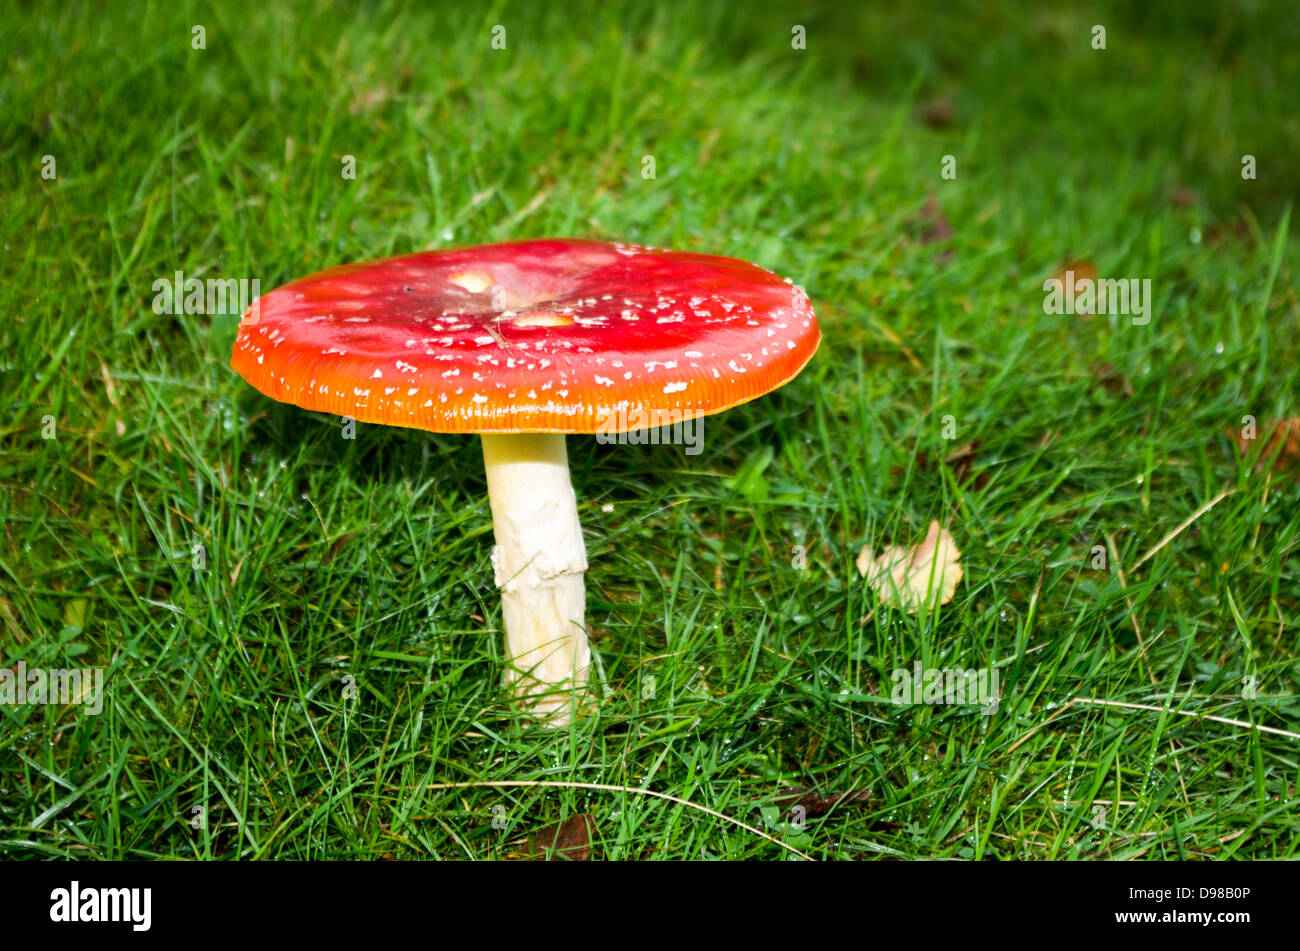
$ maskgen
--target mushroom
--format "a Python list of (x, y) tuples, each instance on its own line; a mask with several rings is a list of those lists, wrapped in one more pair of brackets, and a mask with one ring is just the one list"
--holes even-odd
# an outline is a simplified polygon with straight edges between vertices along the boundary
[(757, 266), (731, 258), (583, 240), (538, 240), (415, 254), (334, 268), (288, 283), (255, 301), (238, 328), (230, 364), (253, 387), (276, 400), (367, 422), (439, 432), (480, 434), (495, 538), (491, 560), (500, 592), (508, 658), (507, 687), (532, 717), (551, 726), (565, 726), (586, 702), (590, 655), (584, 617), (586, 553), (568, 468), (565, 434), (617, 433), (692, 420), (754, 399), (790, 381), (809, 361), (821, 340), (815, 316), (804, 290)]

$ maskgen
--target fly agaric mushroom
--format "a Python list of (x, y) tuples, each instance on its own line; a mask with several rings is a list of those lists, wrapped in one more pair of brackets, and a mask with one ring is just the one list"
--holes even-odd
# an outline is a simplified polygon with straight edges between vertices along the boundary
[(507, 685), (532, 716), (552, 726), (567, 725), (584, 698), (591, 661), (584, 620), (586, 554), (568, 469), (565, 434), (616, 433), (713, 414), (761, 396), (791, 380), (809, 361), (821, 340), (815, 316), (804, 290), (752, 264), (730, 258), (581, 240), (537, 240), (408, 255), (330, 269), (289, 283), (265, 295), (243, 315), (230, 363), (255, 388), (276, 400), (367, 422), (481, 437), (496, 544), (491, 558), (501, 596), (508, 657)]

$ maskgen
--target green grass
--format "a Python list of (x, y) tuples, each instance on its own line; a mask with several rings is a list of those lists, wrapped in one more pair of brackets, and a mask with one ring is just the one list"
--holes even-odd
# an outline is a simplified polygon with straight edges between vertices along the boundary
[[(653, 796), (541, 784), (586, 783), (655, 790), (744, 821), (817, 858), (1295, 858), (1300, 850), (1300, 739), (1176, 714), (1186, 710), (1300, 733), (1300, 497), (1293, 474), (1259, 475), (1224, 430), (1295, 414), (1300, 320), (1292, 207), (1300, 187), (1300, 19), (1288, 4), (1131, 10), (979, 3), (948, 11), (696, 4), (455, 7), (221, 5), (49, 3), (1, 14), (0, 262), (0, 652), (4, 665), (109, 667), (105, 710), (0, 705), (0, 855), (41, 858), (458, 858), (520, 855), (527, 833), (582, 811), (593, 814), (602, 858), (789, 857), (789, 852), (736, 824)], [(345, 442), (335, 421), (261, 398), (227, 366), (237, 315), (155, 315), (152, 282), (173, 275), (260, 279), (264, 290), (329, 265), (411, 250), (550, 235), (621, 239), (748, 258), (807, 287), (826, 338), (810, 368), (780, 392), (707, 421), (705, 453), (568, 440), (591, 564), (588, 615), (604, 681), (600, 710), (568, 732), (530, 730), (501, 700), (499, 606), (486, 558), (492, 532), (477, 441), (369, 426)], [(966, 571), (953, 602), (922, 618), (878, 607), (853, 566), (861, 546), (918, 542), (931, 518), (951, 527)], [(1156, 299), (1151, 323), (1044, 315), (1042, 282), (1068, 260), (1090, 260), (1104, 276), (1150, 278)], [(968, 707), (892, 705), (890, 672), (913, 665), (998, 669), (1004, 700), (993, 717)], [(789, 786), (869, 793), (794, 828), (771, 803)], [(923, 206), (934, 195), (952, 239), (928, 244)], [(1138, 567), (1141, 556), (1223, 489), (1227, 496)], [(922, 118), (925, 105), (947, 98), (954, 115), (938, 127)], [(1165, 712), (1068, 702), (1078, 697), (1170, 709)], [(1107, 50), (1089, 48), (1092, 24), (1107, 26)], [(527, 783), (431, 791), (430, 783)], [(791, 25), (807, 27), (807, 50), (791, 49)], [(507, 49), (491, 50), (492, 25), (507, 27)], [(206, 26), (206, 50), (190, 49), (192, 25)], [(1258, 178), (1241, 178), (1241, 155), (1255, 155)], [(957, 179), (940, 178), (942, 156), (956, 157)]]

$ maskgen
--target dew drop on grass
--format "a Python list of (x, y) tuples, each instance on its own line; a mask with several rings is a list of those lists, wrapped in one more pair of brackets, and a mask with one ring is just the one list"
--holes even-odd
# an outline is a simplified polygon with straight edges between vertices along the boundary
[(1223, 342), (1219, 341), (1221, 342), (1216, 343), (1215, 350), (1215, 354), (1222, 354), (1225, 348)]
[(1202, 239), (1202, 235), (1199, 228), (1194, 227), (1190, 229), (1189, 236), (1189, 242), (1194, 245), (1199, 245)]

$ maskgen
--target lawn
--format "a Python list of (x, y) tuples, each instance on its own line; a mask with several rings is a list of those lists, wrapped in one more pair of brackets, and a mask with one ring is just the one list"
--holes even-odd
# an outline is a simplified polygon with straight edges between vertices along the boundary
[[(595, 858), (1265, 859), (1300, 855), (1300, 446), (1269, 434), (1297, 414), (1300, 14), (1288, 3), (1063, 5), (623, 4), (306, 5), (75, 2), (9, 6), (0, 16), (0, 233), (0, 667), (107, 668), (102, 713), (77, 705), (0, 704), (0, 855), (31, 858), (467, 859), (528, 856), (557, 822)], [(706, 420), (703, 452), (568, 439), (589, 560), (587, 617), (599, 672), (599, 707), (567, 731), (534, 728), (503, 697), (500, 602), (488, 560), (492, 532), (478, 439), (362, 424), (345, 440), (337, 419), (272, 402), (228, 366), (240, 310), (178, 315), (154, 306), (160, 279), (257, 279), (263, 292), (322, 268), (385, 255), (544, 236), (626, 241), (746, 258), (807, 288), (825, 339), (804, 373), (772, 395)], [(932, 520), (951, 531), (964, 574), (950, 602), (913, 614), (878, 599), (855, 566), (861, 549), (918, 544)], [(1150, 282), (1145, 314), (1047, 314), (1044, 281), (1064, 272)], [(895, 703), (895, 672), (915, 666), (996, 672), (998, 704)]]

